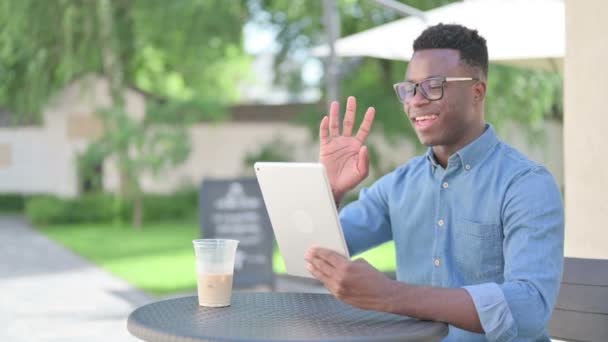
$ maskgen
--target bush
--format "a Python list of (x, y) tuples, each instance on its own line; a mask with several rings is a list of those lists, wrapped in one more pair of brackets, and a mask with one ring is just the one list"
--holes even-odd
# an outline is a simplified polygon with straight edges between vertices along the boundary
[(4, 194), (0, 194), (0, 213), (23, 213), (27, 196), (22, 194), (12, 193), (6, 193)]
[[(153, 222), (175, 220), (191, 219), (196, 217), (198, 208), (198, 192), (194, 190), (192, 191), (180, 191), (170, 195), (150, 194), (145, 194), (143, 200), (143, 222)], [(127, 222), (130, 222), (133, 208), (133, 203), (129, 201), (124, 204), (121, 213), (121, 218)]]
[(168, 195), (144, 195), (144, 222), (175, 220), (182, 220), (185, 218), (191, 218), (196, 217), (198, 206), (198, 191), (183, 191)]
[(39, 195), (31, 198), (26, 202), (25, 209), (26, 216), (27, 216), (33, 224), (44, 224), (59, 223), (62, 221), (66, 211), (66, 205), (65, 201), (55, 196), (47, 195)]
[[(27, 201), (25, 213), (33, 224), (96, 223), (94, 222), (105, 223), (111, 222), (118, 218), (126, 222), (130, 222), (132, 213), (132, 202), (117, 203), (114, 195), (106, 193), (84, 194), (76, 198), (62, 198), (50, 195), (42, 195), (34, 196)], [(156, 195), (148, 194), (144, 195), (144, 222), (191, 219), (195, 217), (198, 209), (198, 191), (181, 191), (171, 195)]]
[(106, 193), (98, 193), (94, 194), (86, 194), (76, 198), (65, 200), (66, 204), (63, 223), (80, 223), (103, 222), (110, 222), (120, 217), (120, 207), (116, 205), (114, 195)]

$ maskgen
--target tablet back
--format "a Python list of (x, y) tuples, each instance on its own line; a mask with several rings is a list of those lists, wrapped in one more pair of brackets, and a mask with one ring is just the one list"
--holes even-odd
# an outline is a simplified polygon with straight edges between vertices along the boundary
[(307, 249), (314, 245), (334, 250), (348, 258), (349, 256), (336, 208), (326, 174), (324, 166), (319, 163), (258, 162), (254, 166), (256, 174), (277, 242), (284, 260), (287, 274), (312, 278), (306, 267), (304, 256)]

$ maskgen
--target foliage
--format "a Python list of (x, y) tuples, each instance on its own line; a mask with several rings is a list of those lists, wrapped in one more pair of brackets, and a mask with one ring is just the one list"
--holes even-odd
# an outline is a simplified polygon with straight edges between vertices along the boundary
[[(252, 0), (249, 5), (253, 8), (250, 12), (256, 14), (252, 19), (260, 24), (276, 28), (278, 32), (277, 36), (280, 46), (276, 61), (278, 68), (281, 73), (277, 75), (280, 83), (297, 87), (301, 80), (300, 69), (287, 65), (301, 59), (303, 52), (311, 47), (325, 42), (326, 40), (323, 28), (323, 7), (322, 1), (294, 0)], [(394, 11), (372, 1), (338, 0), (337, 4), (340, 15), (340, 26), (341, 36), (353, 34), (400, 18), (399, 14)], [(426, 10), (449, 3), (455, 0), (409, 0), (404, 2), (422, 10)]]
[[(250, 58), (245, 55), (242, 45), (242, 25), (247, 17), (247, 5), (242, 1), (205, 0), (175, 1), (153, 0), (116, 1), (104, 0), (90, 1), (68, 0), (47, 1), (29, 0), (8, 0), (0, 3), (0, 81), (0, 104), (15, 112), (16, 124), (35, 121), (50, 96), (78, 76), (88, 73), (100, 73), (110, 81), (111, 106), (98, 110), (104, 124), (104, 135), (79, 158), (79, 171), (87, 178), (105, 158), (113, 157), (120, 172), (121, 198), (115, 206), (118, 211), (120, 202), (133, 201), (133, 220), (136, 227), (141, 220), (142, 204), (139, 180), (143, 173), (155, 173), (185, 160), (189, 151), (189, 139), (184, 127), (198, 118), (191, 109), (212, 103), (214, 108), (204, 113), (216, 120), (224, 111), (218, 107), (237, 98), (237, 83), (247, 75)], [(153, 118), (142, 123), (131, 118), (125, 110), (124, 92), (128, 86), (142, 89), (150, 99), (162, 99), (161, 111), (152, 108), (149, 112)]]
[(258, 147), (258, 151), (251, 151), (247, 153), (243, 162), (246, 173), (252, 173), (254, 164), (259, 161), (280, 162), (293, 161), (293, 153), (295, 146), (291, 143), (287, 142), (280, 136), (275, 136), (272, 140)]
[(247, 75), (250, 58), (244, 54), (242, 46), (242, 26), (247, 16), (247, 5), (242, 1), (205, 0), (175, 1), (153, 0), (116, 1), (108, 2), (112, 23), (111, 31), (112, 45), (104, 40), (100, 1), (63, 0), (49, 1), (27, 0), (5, 0), (0, 3), (0, 104), (16, 112), (18, 122), (28, 122), (39, 117), (40, 111), (50, 96), (78, 76), (91, 72), (104, 72), (104, 60), (110, 47), (122, 66), (121, 75), (125, 85), (139, 88), (151, 95), (172, 100), (190, 100), (197, 98), (230, 101), (236, 99), (236, 83)]
[(23, 212), (27, 198), (27, 195), (20, 194), (14, 193), (4, 193), (0, 195), (0, 213), (19, 213)]
[(99, 141), (93, 144), (102, 149), (101, 154), (107, 156), (116, 151), (125, 151), (128, 155), (123, 165), (130, 177), (136, 177), (141, 175), (143, 171), (151, 171), (154, 175), (165, 168), (179, 163), (186, 159), (190, 151), (189, 136), (187, 132), (187, 127), (183, 125), (165, 124), (146, 121), (141, 122), (131, 117), (125, 112), (115, 108), (99, 111), (106, 128), (103, 135)]
[(194, 219), (198, 217), (198, 191), (194, 190), (183, 190), (170, 195), (148, 194), (143, 196), (144, 208), (143, 221), (148, 223), (153, 222), (180, 221)]
[(57, 196), (47, 195), (34, 196), (27, 201), (26, 208), (26, 215), (32, 223), (37, 224), (73, 223), (88, 222), (111, 222), (115, 216), (121, 214), (115, 212), (112, 194), (87, 194), (77, 198), (65, 199)]
[[(190, 138), (184, 121), (176, 120), (172, 123), (154, 122), (150, 120), (139, 121), (115, 106), (113, 109), (103, 109), (98, 112), (104, 124), (105, 129), (101, 138), (88, 146), (84, 154), (79, 157), (81, 170), (91, 171), (90, 165), (98, 165), (111, 156), (117, 160), (121, 171), (121, 198), (114, 204), (119, 211), (122, 204), (132, 202), (134, 226), (141, 224), (143, 208), (140, 179), (145, 174), (157, 175), (162, 171), (168, 168), (179, 164), (187, 159), (190, 151)], [(162, 114), (157, 114), (153, 118), (163, 118)], [(158, 113), (163, 112), (157, 108)], [(82, 176), (92, 178), (88, 175)]]
[(557, 73), (539, 70), (523, 69), (495, 64), (491, 64), (488, 79), (486, 107), (486, 119), (497, 127), (500, 132), (510, 122), (518, 123), (527, 130), (527, 136), (531, 142), (537, 141), (542, 135), (545, 120), (550, 119), (563, 121), (563, 76)]
[[(35, 195), (28, 199), (25, 206), (25, 213), (32, 223), (40, 225), (83, 223), (114, 223), (117, 217), (124, 221), (129, 217), (132, 209), (131, 202), (118, 208), (115, 204), (115, 195), (107, 193), (90, 193), (74, 198), (63, 198), (51, 195)], [(143, 196), (144, 207), (148, 209), (143, 212), (143, 222), (151, 222), (191, 219), (196, 218), (198, 209), (198, 192), (194, 190), (184, 190), (170, 195), (147, 194)]]

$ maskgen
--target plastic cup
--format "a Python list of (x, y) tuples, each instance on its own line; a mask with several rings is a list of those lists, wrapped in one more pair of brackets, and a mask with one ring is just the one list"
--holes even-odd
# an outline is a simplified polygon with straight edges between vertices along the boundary
[(224, 307), (230, 305), (231, 300), (236, 249), (239, 242), (238, 240), (222, 239), (198, 239), (193, 241), (196, 256), (197, 278), (198, 301), (200, 306), (213, 307)]
[(236, 248), (239, 244), (239, 240), (217, 239), (198, 239), (191, 242), (194, 244), (194, 253), (196, 257), (197, 288), (198, 292), (198, 304), (201, 306), (218, 307), (229, 306), (232, 295), (232, 277), (234, 273), (234, 260), (236, 253)]

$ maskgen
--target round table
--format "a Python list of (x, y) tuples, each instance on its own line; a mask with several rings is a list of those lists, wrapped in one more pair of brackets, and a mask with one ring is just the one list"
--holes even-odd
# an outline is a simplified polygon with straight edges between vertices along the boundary
[(196, 296), (185, 297), (161, 301), (143, 306), (132, 312), (128, 318), (127, 327), (131, 334), (146, 341), (180, 342), (207, 341), (438, 341), (448, 333), (448, 326), (443, 323), (418, 320), (402, 316), (379, 312), (357, 309), (336, 299), (328, 294), (298, 293), (264, 293), (234, 292), (232, 298), (231, 307), (215, 308), (200, 307)]

